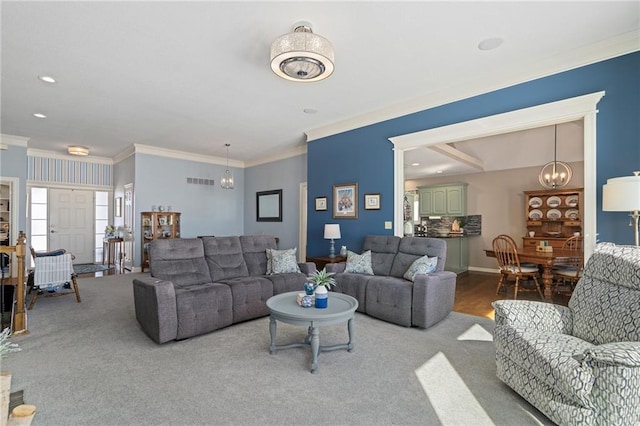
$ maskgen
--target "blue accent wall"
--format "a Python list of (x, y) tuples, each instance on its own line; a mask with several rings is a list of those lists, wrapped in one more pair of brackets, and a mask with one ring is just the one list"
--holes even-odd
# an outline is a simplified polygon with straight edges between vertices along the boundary
[[(360, 252), (363, 236), (370, 234), (393, 234), (393, 229), (384, 230), (384, 221), (393, 221), (393, 145), (387, 138), (392, 135), (375, 125), (340, 134), (310, 143), (308, 147), (308, 206), (307, 251), (309, 256), (329, 255), (329, 241), (323, 239), (325, 223), (339, 223), (341, 231), (341, 239), (336, 241), (336, 251), (344, 244), (350, 250)], [(333, 185), (347, 184), (358, 183), (358, 219), (333, 219)], [(381, 193), (381, 210), (364, 210), (364, 194), (374, 194)], [(315, 211), (315, 197), (327, 197), (329, 208), (325, 211)]]
[[(561, 100), (604, 90), (606, 94), (598, 105), (597, 128), (597, 230), (600, 241), (609, 241), (621, 244), (633, 244), (633, 236), (625, 213), (602, 212), (602, 186), (608, 178), (629, 175), (635, 170), (640, 170), (640, 51), (627, 55), (487, 93), (310, 142), (308, 150), (309, 178), (308, 253), (312, 255), (326, 254), (328, 245), (322, 238), (323, 224), (332, 222), (331, 211), (317, 212), (312, 209), (314, 197), (327, 195), (332, 208), (331, 192), (332, 184), (354, 182), (359, 183), (359, 218), (355, 220), (339, 220), (343, 238), (336, 244), (345, 245), (359, 252), (364, 237), (369, 234), (392, 234), (393, 230), (384, 230), (381, 222), (393, 219), (393, 154), (389, 137), (415, 132)], [(374, 214), (361, 208), (364, 192), (378, 192), (382, 194), (382, 210)]]

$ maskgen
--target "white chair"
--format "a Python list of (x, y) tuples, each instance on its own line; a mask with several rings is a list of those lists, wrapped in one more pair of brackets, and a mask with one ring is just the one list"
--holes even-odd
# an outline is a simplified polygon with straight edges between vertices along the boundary
[[(77, 304), (81, 302), (77, 281), (77, 276), (74, 271), (72, 262), (73, 255), (62, 250), (59, 251), (54, 254), (48, 253), (39, 254), (32, 250), (35, 264), (34, 283), (33, 288), (34, 292), (28, 310), (32, 309), (40, 292), (47, 297), (58, 296), (75, 293)], [(70, 288), (74, 291), (65, 291)]]

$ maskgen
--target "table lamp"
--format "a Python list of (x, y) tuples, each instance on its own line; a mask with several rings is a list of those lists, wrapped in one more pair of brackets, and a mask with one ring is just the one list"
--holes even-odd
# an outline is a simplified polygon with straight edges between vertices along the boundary
[(341, 237), (340, 227), (339, 224), (325, 224), (324, 233), (324, 239), (330, 239), (330, 251), (329, 258), (336, 258), (335, 252), (334, 239), (340, 239)]
[(633, 176), (629, 176), (609, 179), (603, 187), (603, 211), (625, 211), (632, 212), (628, 215), (632, 218), (635, 234), (635, 245), (639, 246), (639, 229), (638, 225), (640, 214), (640, 172), (636, 171)]

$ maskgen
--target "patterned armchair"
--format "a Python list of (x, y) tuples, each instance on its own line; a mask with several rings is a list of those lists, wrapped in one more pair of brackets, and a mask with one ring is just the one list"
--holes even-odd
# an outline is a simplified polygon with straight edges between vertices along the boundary
[(498, 377), (553, 421), (561, 425), (640, 425), (640, 248), (603, 243), (598, 245), (586, 265), (567, 307), (542, 302), (515, 300), (494, 301), (496, 326), (494, 336)]

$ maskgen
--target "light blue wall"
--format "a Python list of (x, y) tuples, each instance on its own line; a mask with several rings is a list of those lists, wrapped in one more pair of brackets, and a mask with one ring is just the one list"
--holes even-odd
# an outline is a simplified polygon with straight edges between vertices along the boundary
[[(243, 169), (231, 168), (235, 182), (235, 190), (226, 190), (221, 188), (219, 182), (225, 166), (144, 154), (135, 154), (135, 230), (141, 229), (140, 212), (151, 211), (152, 205), (171, 206), (173, 211), (181, 213), (181, 237), (186, 238), (202, 235), (242, 235), (244, 231), (244, 203), (245, 181)], [(215, 186), (187, 184), (187, 176), (215, 180)], [(140, 246), (136, 243), (135, 252), (135, 266), (140, 266)]]
[[(379, 221), (392, 216), (386, 211), (387, 201), (393, 199), (393, 168), (391, 164), (393, 156), (388, 138), (394, 136), (420, 131), (605, 90), (607, 95), (598, 103), (597, 130), (597, 229), (599, 240), (632, 245), (633, 237), (625, 213), (602, 212), (602, 186), (608, 178), (629, 175), (640, 168), (640, 51), (627, 55), (448, 104), (314, 141), (309, 144), (309, 202), (316, 196), (330, 193), (332, 184), (355, 181), (360, 185), (360, 194), (378, 188), (382, 194), (383, 218), (366, 214), (351, 222), (340, 220), (341, 225), (347, 232), (346, 243), (357, 248), (368, 233), (380, 234)], [(309, 255), (325, 253), (325, 243), (311, 238), (330, 218), (326, 212), (313, 212), (310, 207), (308, 221)], [(355, 175), (348, 172), (355, 167), (359, 170)]]
[[(27, 148), (15, 145), (8, 145), (8, 150), (0, 150), (0, 176), (5, 177), (19, 178), (19, 187), (13, 189), (18, 191), (19, 204), (18, 209), (18, 231), (26, 231), (26, 213), (24, 209), (26, 205), (26, 192), (27, 170)], [(11, 245), (15, 244), (15, 241), (11, 241)]]
[[(245, 207), (244, 216), (245, 235), (257, 235), (262, 234), (280, 237), (279, 248), (285, 248), (297, 247), (299, 239), (299, 216), (300, 212), (299, 203), (300, 184), (307, 181), (307, 154), (294, 157), (245, 169), (246, 184), (244, 198)], [(256, 192), (283, 189), (283, 222), (256, 222)]]
[[(134, 183), (135, 175), (135, 157), (132, 155), (119, 162), (114, 164), (113, 169), (114, 176), (113, 179), (113, 195), (114, 199), (118, 197), (123, 197), (124, 193), (124, 185), (131, 183)], [(122, 217), (113, 217), (113, 224), (118, 227), (122, 227), (124, 223), (124, 213)], [(134, 197), (134, 209), (135, 207), (135, 195)], [(124, 210), (124, 199), (122, 207)], [(133, 237), (137, 240), (137, 236)], [(135, 183), (134, 185), (134, 192), (135, 190)]]

